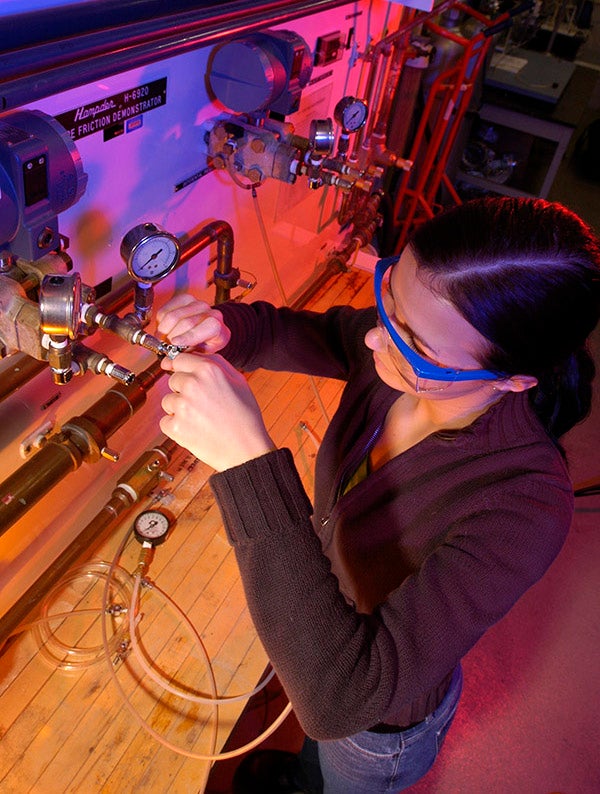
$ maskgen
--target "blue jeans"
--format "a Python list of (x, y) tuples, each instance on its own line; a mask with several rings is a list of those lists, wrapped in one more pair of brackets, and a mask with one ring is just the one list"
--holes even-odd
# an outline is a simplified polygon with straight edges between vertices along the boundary
[[(316, 742), (307, 738), (301, 753), (301, 759), (311, 782), (310, 791), (316, 794), (396, 794), (417, 782), (432, 767), (456, 712), (462, 688), (462, 670), (460, 664), (454, 672), (448, 691), (438, 708), (417, 725), (402, 732), (383, 734), (365, 731), (340, 740)], [(322, 779), (319, 779), (319, 766)]]

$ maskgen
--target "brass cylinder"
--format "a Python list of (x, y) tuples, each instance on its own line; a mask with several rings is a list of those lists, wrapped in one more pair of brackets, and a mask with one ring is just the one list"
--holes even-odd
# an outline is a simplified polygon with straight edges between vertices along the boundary
[(0, 534), (4, 533), (46, 493), (69, 473), (76, 470), (81, 465), (83, 458), (80, 452), (63, 433), (51, 438), (43, 448), (0, 485)]
[(5, 532), (36, 503), (68, 474), (78, 468), (82, 462), (95, 462), (100, 459), (108, 438), (120, 428), (145, 402), (147, 392), (165, 372), (160, 368), (160, 362), (156, 361), (139, 375), (130, 386), (119, 384), (109, 390), (80, 417), (76, 417), (65, 424), (59, 433), (51, 437), (44, 447), (0, 485), (0, 535)]

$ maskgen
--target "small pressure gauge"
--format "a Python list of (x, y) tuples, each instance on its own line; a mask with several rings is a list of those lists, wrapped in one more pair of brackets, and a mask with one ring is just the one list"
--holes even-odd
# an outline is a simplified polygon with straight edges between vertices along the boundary
[(77, 336), (81, 318), (82, 288), (80, 275), (76, 272), (68, 274), (48, 274), (44, 276), (41, 283), (39, 296), (40, 328), (45, 333), (56, 336), (66, 336), (74, 340)]
[(153, 223), (147, 222), (136, 226), (126, 233), (121, 243), (120, 250), (121, 255), (127, 265), (128, 273), (138, 282), (144, 284), (152, 284), (158, 282), (172, 271), (178, 265), (180, 254), (180, 245), (178, 239), (173, 235), (161, 229)]
[(160, 511), (151, 509), (139, 513), (135, 519), (133, 527), (134, 534), (136, 538), (140, 543), (155, 546), (162, 544), (165, 541), (171, 526), (171, 521), (168, 516)]
[(311, 120), (310, 124), (309, 139), (311, 151), (320, 156), (325, 156), (331, 153), (333, 149), (335, 138), (331, 118), (318, 120), (316, 119)]
[(363, 126), (366, 122), (368, 114), (368, 107), (365, 101), (351, 96), (344, 96), (337, 104), (334, 110), (334, 116), (335, 120), (342, 128), (345, 133), (355, 132)]

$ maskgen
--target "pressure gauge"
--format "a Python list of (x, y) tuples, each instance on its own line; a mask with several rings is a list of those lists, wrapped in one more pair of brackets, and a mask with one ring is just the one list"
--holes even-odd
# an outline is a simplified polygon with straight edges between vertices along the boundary
[(39, 296), (40, 328), (45, 333), (56, 336), (66, 336), (73, 340), (77, 337), (81, 316), (81, 292), (82, 288), (80, 276), (77, 272), (67, 274), (48, 274), (44, 276), (41, 283)]
[(135, 537), (140, 543), (155, 546), (159, 545), (165, 541), (169, 531), (171, 524), (169, 517), (160, 511), (151, 509), (139, 513), (135, 519), (133, 527)]
[(121, 243), (120, 250), (121, 255), (127, 265), (129, 274), (138, 282), (144, 284), (152, 284), (158, 282), (172, 271), (178, 265), (180, 254), (180, 245), (178, 239), (173, 235), (161, 229), (153, 223), (147, 222), (136, 226), (126, 233)]
[(351, 96), (345, 96), (337, 104), (334, 110), (334, 117), (336, 121), (342, 128), (343, 132), (355, 132), (363, 126), (366, 122), (368, 114), (368, 107), (365, 101)]
[(333, 149), (335, 138), (333, 130), (333, 126), (331, 118), (318, 120), (318, 119), (311, 120), (310, 124), (309, 139), (311, 151), (320, 156), (325, 156), (330, 154)]

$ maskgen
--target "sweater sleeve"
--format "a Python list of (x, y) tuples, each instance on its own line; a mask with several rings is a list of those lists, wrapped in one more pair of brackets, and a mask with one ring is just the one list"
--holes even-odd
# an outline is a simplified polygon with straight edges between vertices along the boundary
[[(211, 477), (211, 486), (223, 515), (227, 534), (234, 547), (243, 580), (249, 608), (262, 641), (306, 733), (316, 739), (332, 739), (350, 735), (379, 722), (397, 723), (397, 714), (404, 714), (411, 703), (435, 687), (490, 626), (499, 620), (548, 567), (562, 546), (570, 522), (571, 500), (531, 477), (513, 492), (509, 501), (499, 495), (487, 508), (457, 521), (441, 544), (434, 546), (420, 567), (371, 614), (359, 613), (343, 596), (310, 523), (311, 509), (289, 450), (279, 450)], [(524, 517), (542, 511), (536, 528)]]
[(295, 372), (347, 380), (351, 372), (362, 366), (369, 353), (364, 343), (365, 333), (375, 325), (375, 309), (358, 310), (347, 306), (336, 306), (322, 313), (307, 311), (295, 311), (283, 306), (279, 308), (265, 302), (258, 301), (250, 304), (226, 303), (218, 307), (231, 333), (231, 341), (220, 353), (237, 368), (246, 371), (262, 368), (274, 371)]

